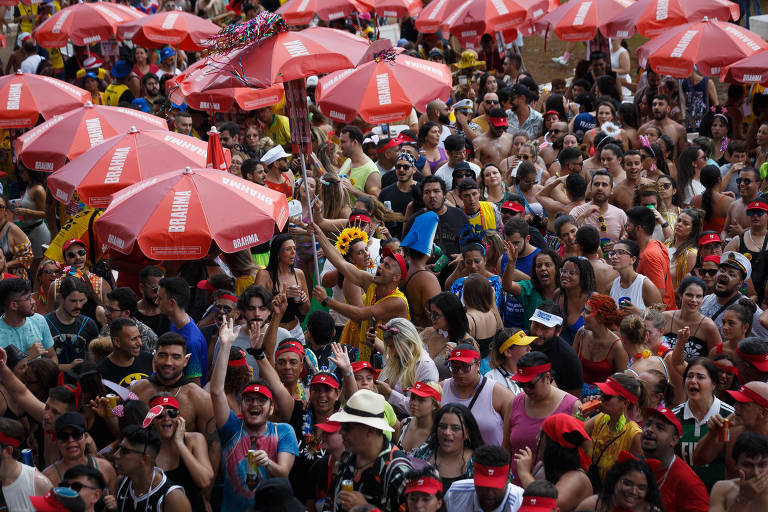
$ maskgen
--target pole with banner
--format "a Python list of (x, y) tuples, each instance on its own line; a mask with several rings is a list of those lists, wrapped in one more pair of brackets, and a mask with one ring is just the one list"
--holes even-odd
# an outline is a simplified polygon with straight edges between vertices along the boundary
[[(305, 189), (305, 197), (307, 198), (309, 221), (313, 224), (312, 203), (308, 183), (305, 159), (305, 154), (311, 154), (311, 133), (306, 88), (304, 79), (296, 79), (284, 83), (286, 102), (286, 108), (290, 122), (290, 129), (292, 144), (292, 151), (293, 155), (299, 154), (301, 163), (302, 183)], [(315, 275), (318, 282), (320, 274), (316, 238), (313, 232), (312, 241), (315, 270)]]

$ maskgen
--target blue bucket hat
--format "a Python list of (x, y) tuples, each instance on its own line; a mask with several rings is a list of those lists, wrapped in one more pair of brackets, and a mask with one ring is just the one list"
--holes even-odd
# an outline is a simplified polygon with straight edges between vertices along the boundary
[(111, 70), (111, 74), (116, 78), (123, 78), (127, 76), (131, 73), (131, 67), (130, 63), (124, 60), (118, 60), (113, 66)]
[(433, 243), (439, 220), (438, 215), (432, 211), (428, 211), (415, 218), (411, 228), (401, 242), (401, 247), (406, 247), (426, 255), (432, 255)]
[(161, 60), (164, 60), (168, 58), (176, 55), (174, 50), (170, 47), (166, 47), (161, 50), (160, 53)]

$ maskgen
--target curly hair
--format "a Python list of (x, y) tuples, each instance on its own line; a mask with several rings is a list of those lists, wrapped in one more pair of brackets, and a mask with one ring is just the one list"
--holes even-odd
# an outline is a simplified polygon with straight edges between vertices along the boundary
[(650, 507), (650, 512), (660, 512), (664, 510), (661, 493), (654, 475), (650, 468), (644, 461), (633, 458), (630, 458), (622, 462), (618, 462), (611, 467), (608, 471), (603, 482), (603, 486), (598, 495), (597, 505), (595, 510), (604, 510), (599, 506), (605, 503), (605, 509), (610, 511), (613, 496), (617, 485), (623, 476), (632, 471), (642, 472), (645, 476), (647, 481), (647, 488), (644, 500)]
[(611, 296), (598, 293), (593, 293), (587, 301), (587, 304), (596, 311), (596, 318), (607, 327), (612, 330), (619, 326), (626, 314), (626, 312), (617, 308), (616, 302)]

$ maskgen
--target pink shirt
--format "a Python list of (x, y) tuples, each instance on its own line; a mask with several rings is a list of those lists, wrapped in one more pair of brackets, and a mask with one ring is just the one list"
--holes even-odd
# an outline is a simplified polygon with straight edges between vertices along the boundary
[[(586, 217), (581, 225), (588, 226), (593, 226), (599, 230), (601, 238), (608, 238), (614, 242), (618, 241), (620, 238), (627, 220), (626, 212), (610, 204), (609, 203), (606, 212), (602, 215), (607, 229), (607, 232), (600, 231), (601, 225), (598, 219), (601, 215), (597, 212)], [(581, 215), (594, 203), (590, 202), (574, 207), (569, 214), (577, 219)]]

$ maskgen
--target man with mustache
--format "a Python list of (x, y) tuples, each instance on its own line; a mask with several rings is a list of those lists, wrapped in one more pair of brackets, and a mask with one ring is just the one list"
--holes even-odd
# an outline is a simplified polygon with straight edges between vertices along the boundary
[(74, 277), (63, 277), (59, 290), (62, 298), (59, 307), (45, 316), (52, 336), (59, 363), (59, 369), (65, 372), (71, 369), (74, 365), (84, 361), (86, 353), (87, 344), (99, 335), (96, 323), (86, 315), (80, 313), (87, 300), (88, 288), (81, 279)]
[(514, 138), (512, 134), (507, 132), (509, 125), (506, 112), (500, 108), (494, 108), (489, 111), (487, 115), (489, 126), (487, 131), (473, 140), (474, 147), (476, 155), (483, 165), (490, 164), (499, 165), (500, 161), (512, 154)]
[(167, 316), (162, 313), (159, 304), (159, 281), (165, 277), (164, 271), (159, 267), (154, 265), (150, 265), (142, 268), (139, 272), (139, 284), (142, 297), (137, 304), (135, 318), (152, 329), (153, 332), (159, 336), (169, 331), (170, 327), (170, 321)]
[(646, 458), (658, 460), (661, 464), (654, 472), (661, 495), (665, 510), (669, 512), (706, 512), (709, 508), (709, 497), (706, 487), (693, 470), (680, 458), (675, 455), (674, 450), (679, 441), (682, 434), (682, 426), (671, 410), (664, 408), (646, 408), (647, 418), (641, 440), (641, 447)]
[(646, 130), (652, 126), (656, 127), (664, 134), (670, 137), (675, 142), (675, 148), (673, 162), (687, 145), (686, 131), (684, 127), (670, 118), (669, 114), (671, 110), (669, 98), (663, 94), (658, 94), (653, 97), (651, 105), (653, 119), (642, 125), (638, 131), (639, 135), (645, 135)]
[(425, 117), (424, 121), (420, 123), (420, 126), (429, 121), (437, 123), (441, 128), (440, 140), (439, 144), (442, 145), (445, 139), (453, 133), (452, 129), (448, 126), (451, 124), (450, 115), (450, 111), (444, 101), (440, 100), (433, 100), (427, 104)]
[[(705, 296), (699, 308), (700, 312), (714, 321), (722, 337), (723, 312), (731, 305), (737, 302), (739, 298), (743, 297), (740, 290), (746, 280), (750, 279), (752, 272), (752, 264), (743, 254), (729, 250), (722, 255), (715, 279), (714, 293)], [(755, 336), (768, 337), (768, 330), (759, 322), (763, 310), (758, 306), (753, 318), (752, 331)]]
[(722, 234), (732, 237), (736, 237), (744, 232), (750, 224), (751, 219), (747, 214), (748, 205), (757, 199), (762, 188), (763, 180), (759, 171), (755, 167), (747, 166), (741, 168), (738, 172), (738, 177), (735, 179), (741, 200), (732, 202), (729, 207)]
[(570, 211), (570, 215), (577, 219), (581, 226), (593, 226), (599, 230), (601, 241), (606, 238), (612, 242), (619, 240), (627, 219), (625, 212), (619, 208), (608, 203), (614, 185), (613, 178), (609, 172), (604, 170), (600, 170), (595, 172), (589, 185), (592, 199), (589, 203), (575, 207)]

